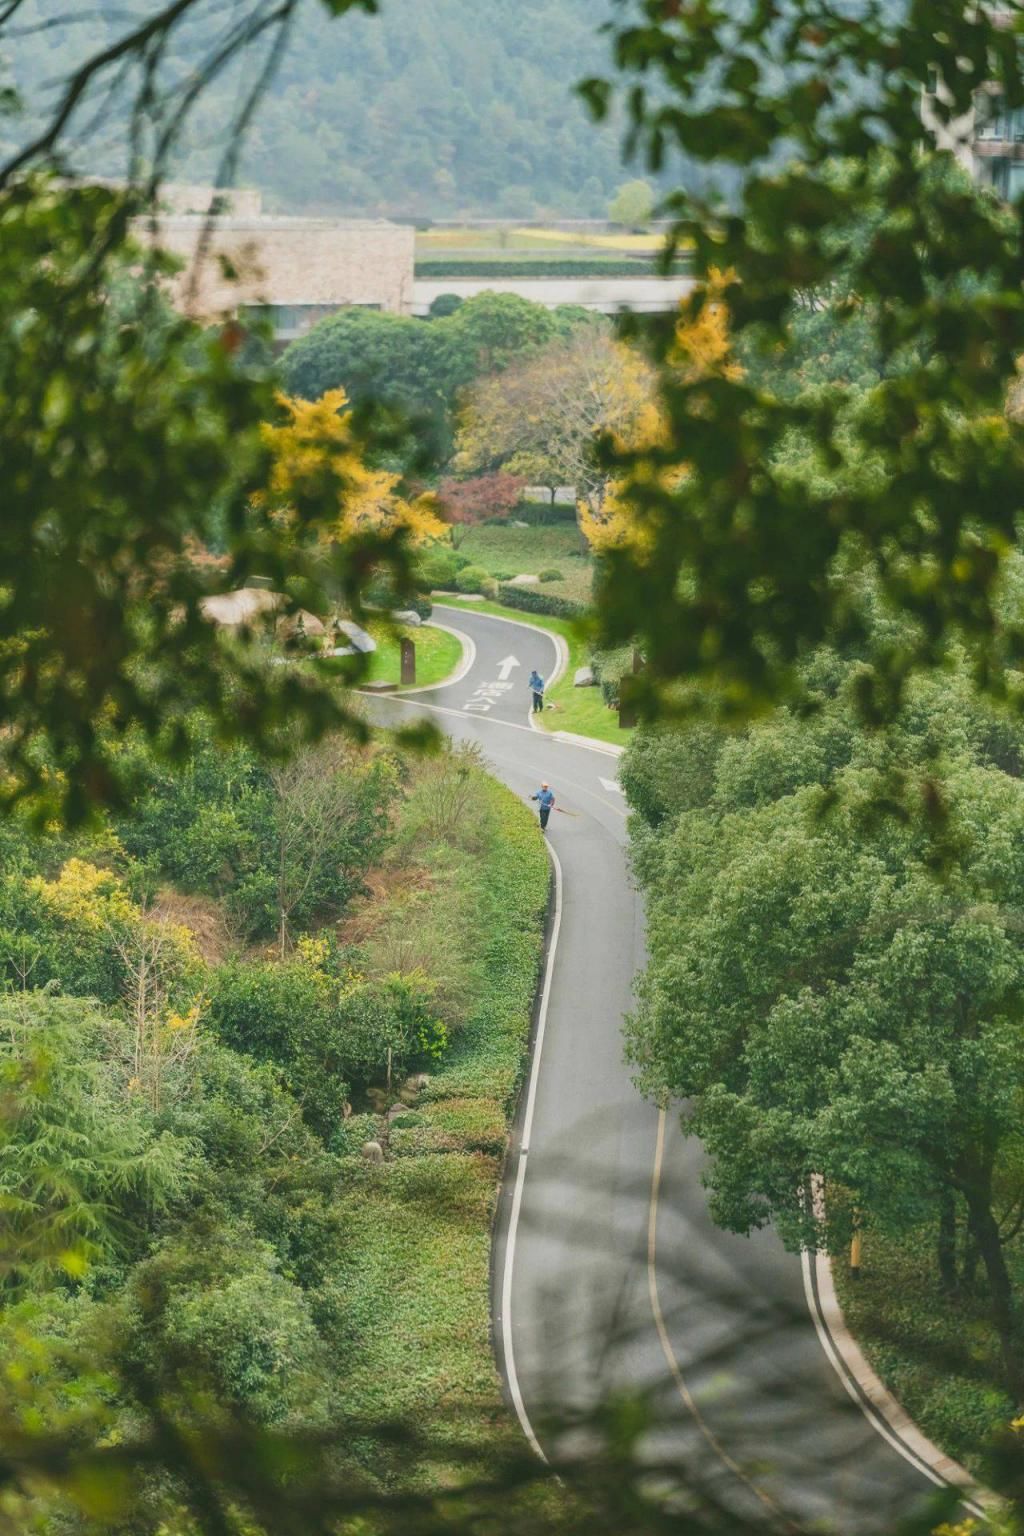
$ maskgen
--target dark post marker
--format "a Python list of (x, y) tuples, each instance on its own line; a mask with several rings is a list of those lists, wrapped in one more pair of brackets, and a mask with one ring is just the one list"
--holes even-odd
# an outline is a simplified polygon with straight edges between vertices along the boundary
[(403, 686), (413, 685), (416, 681), (416, 650), (415, 643), (407, 638), (402, 638), (400, 642), (401, 668), (400, 679)]

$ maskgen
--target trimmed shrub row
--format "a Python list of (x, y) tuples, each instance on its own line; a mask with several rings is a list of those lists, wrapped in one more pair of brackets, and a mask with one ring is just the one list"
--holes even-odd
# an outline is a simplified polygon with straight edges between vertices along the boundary
[(498, 588), (498, 600), (506, 606), (520, 610), (569, 619), (583, 618), (588, 612), (587, 605), (578, 601), (541, 591), (534, 587), (502, 582)]
[(577, 519), (576, 505), (571, 502), (561, 502), (551, 503), (544, 501), (529, 501), (520, 503), (513, 511), (511, 518), (533, 524), (544, 525), (559, 523), (575, 523)]

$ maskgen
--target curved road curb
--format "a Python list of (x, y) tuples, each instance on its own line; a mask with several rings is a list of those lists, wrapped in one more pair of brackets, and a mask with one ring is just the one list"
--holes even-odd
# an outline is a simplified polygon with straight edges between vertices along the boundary
[(554, 890), (551, 926), (545, 950), (544, 965), (536, 1024), (530, 1044), (530, 1063), (524, 1112), (519, 1130), (519, 1143), (515, 1153), (515, 1173), (503, 1260), (501, 1284), (501, 1316), (495, 1321), (499, 1324), (501, 1345), (501, 1365), (509, 1395), (521, 1428), (531, 1448), (543, 1462), (547, 1459), (534, 1430), (521, 1392), (516, 1365), (512, 1329), (512, 1304), (511, 1295), (516, 1243), (534, 1112), (562, 914), (563, 898), (563, 876), (561, 863), (550, 842), (544, 841), (553, 869)]
[(976, 1517), (983, 1518), (1000, 1504), (996, 1496), (976, 1483), (971, 1474), (926, 1437), (871, 1367), (847, 1324), (836, 1292), (830, 1259), (824, 1253), (804, 1249), (801, 1258), (807, 1304), (824, 1352), (844, 1387), (876, 1431), (900, 1455), (937, 1486), (951, 1486), (964, 1491), (963, 1505)]
[[(546, 683), (546, 688), (554, 687), (561, 680), (568, 668), (569, 649), (564, 637), (538, 624), (527, 623), (518, 618), (501, 616), (489, 613), (480, 613), (481, 617), (501, 623), (511, 624), (542, 635), (552, 643), (556, 653), (556, 665)], [(568, 733), (548, 730), (537, 722), (531, 708), (528, 712), (528, 723), (532, 730), (556, 740), (567, 739), (578, 745), (601, 748), (601, 744), (588, 737), (573, 737)], [(453, 629), (450, 633), (459, 633)], [(403, 690), (407, 693), (413, 690)]]
[(449, 625), (438, 623), (432, 620), (424, 621), (423, 627), (431, 627), (447, 633), (457, 639), (462, 647), (462, 658), (454, 671), (440, 681), (429, 684), (406, 687), (400, 687), (396, 690), (397, 696), (407, 697), (426, 692), (431, 692), (457, 684), (468, 674), (475, 662), (476, 656), (476, 646), (474, 641), (465, 633)]

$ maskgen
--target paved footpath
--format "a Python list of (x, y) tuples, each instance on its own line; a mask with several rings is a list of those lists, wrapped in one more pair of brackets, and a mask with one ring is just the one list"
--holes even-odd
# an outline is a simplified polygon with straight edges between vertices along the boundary
[(438, 608), (436, 618), (472, 639), (476, 654), (462, 680), (400, 701), (384, 699), (374, 706), (385, 718), (406, 720), (424, 711), (455, 738), (478, 741), (495, 776), (525, 798), (546, 778), (565, 812), (551, 816), (548, 839), (559, 870), (560, 903), (543, 1026), (503, 1188), (496, 1233), (493, 1308), (496, 1349), (508, 1392), (528, 1438), (552, 1453), (543, 1425), (549, 1412), (585, 1408), (610, 1392), (642, 1393), (656, 1414), (643, 1454), (669, 1477), (688, 1465), (737, 1513), (757, 1514), (783, 1529), (888, 1532), (936, 1489), (906, 1448), (890, 1443), (869, 1420), (823, 1348), (820, 1326), (811, 1313), (801, 1258), (786, 1253), (771, 1230), (743, 1239), (716, 1230), (707, 1211), (700, 1144), (682, 1134), (676, 1113), (661, 1114), (636, 1091), (622, 1053), (622, 1021), (632, 1004), (632, 981), (644, 962), (642, 902), (627, 871), (626, 804), (617, 784), (617, 759), (606, 752), (557, 739), (529, 725), (527, 677), (534, 666), (548, 678), (557, 663), (552, 640), (534, 628), (454, 608)]

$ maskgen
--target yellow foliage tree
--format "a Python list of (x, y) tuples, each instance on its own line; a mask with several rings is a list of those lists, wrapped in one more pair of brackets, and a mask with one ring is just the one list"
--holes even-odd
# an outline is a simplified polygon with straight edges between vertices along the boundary
[(407, 500), (399, 492), (400, 475), (368, 466), (353, 427), (348, 397), (343, 389), (333, 389), (314, 402), (279, 395), (279, 402), (286, 418), (280, 425), (265, 424), (263, 431), (272, 462), (269, 484), (270, 504), (285, 516), (295, 504), (307, 504), (326, 492), (337, 499), (337, 519), (324, 522), (325, 539), (343, 541), (371, 532), (382, 536), (403, 533), (416, 544), (444, 538), (448, 532), (430, 495)]
[[(717, 376), (734, 379), (742, 372), (732, 356), (726, 308), (715, 300), (712, 292), (692, 315), (688, 307), (677, 324), (674, 342), (668, 360), (677, 377), (688, 383)], [(612, 482), (601, 500), (582, 499), (578, 505), (579, 524), (591, 548), (598, 552), (627, 545), (639, 553), (653, 546), (654, 528), (638, 519), (619, 482)], [(617, 446), (623, 449), (667, 447), (671, 440), (669, 425), (659, 402), (652, 392), (625, 431), (612, 429), (611, 434)], [(687, 472), (685, 462), (650, 470), (666, 486), (676, 485)]]
[(70, 924), (92, 932), (128, 923), (137, 917), (137, 912), (122, 882), (112, 873), (80, 859), (72, 858), (65, 863), (56, 879), (49, 882), (42, 877), (28, 877), (27, 888), (39, 895), (49, 910)]
[(641, 432), (654, 398), (654, 373), (641, 352), (616, 340), (609, 327), (594, 321), (519, 364), (480, 381), (468, 393), (463, 405), (455, 464), (457, 471), (471, 473), (501, 469), (553, 490), (560, 485), (575, 485), (579, 498), (600, 504), (606, 492), (606, 475), (596, 463), (594, 447), (597, 434), (608, 431), (628, 435)]

